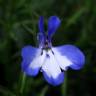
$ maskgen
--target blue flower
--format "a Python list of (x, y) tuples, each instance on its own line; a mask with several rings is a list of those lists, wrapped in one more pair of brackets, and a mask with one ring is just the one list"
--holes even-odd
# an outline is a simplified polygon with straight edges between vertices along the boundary
[(85, 57), (83, 53), (76, 47), (72, 45), (64, 45), (56, 47), (53, 47), (51, 41), (52, 37), (56, 31), (59, 26), (61, 22), (59, 18), (56, 16), (51, 16), (48, 21), (48, 28), (47, 32), (45, 32), (44, 27), (44, 21), (43, 17), (40, 17), (38, 24), (39, 26), (39, 31), (38, 36), (39, 46), (40, 47), (36, 48), (30, 45), (26, 46), (23, 48), (21, 53), (22, 57), (23, 58), (21, 67), (23, 71), (24, 72), (28, 75), (32, 76), (36, 76), (39, 72), (40, 71), (42, 72), (46, 81), (50, 84), (55, 86), (61, 84), (64, 80), (64, 70), (65, 72), (68, 68), (69, 67), (75, 70), (78, 70), (82, 68), (85, 62)]

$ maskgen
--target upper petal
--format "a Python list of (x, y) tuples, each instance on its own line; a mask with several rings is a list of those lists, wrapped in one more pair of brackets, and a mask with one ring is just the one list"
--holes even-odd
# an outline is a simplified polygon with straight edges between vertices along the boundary
[(55, 86), (61, 84), (63, 82), (64, 78), (64, 74), (65, 73), (61, 72), (61, 70), (54, 57), (54, 56), (51, 51), (49, 53), (48, 51), (48, 56), (46, 56), (46, 59), (43, 65), (42, 64), (42, 69), (44, 77), (47, 81), (49, 83)]
[(39, 32), (38, 33), (37, 38), (39, 45), (39, 47), (42, 47), (44, 43), (45, 37), (45, 35), (44, 31), (45, 33), (44, 28), (44, 17), (42, 16), (40, 16), (38, 24), (39, 28)]
[(45, 40), (44, 34), (43, 34), (39, 32), (37, 36), (38, 44), (39, 44), (39, 48), (42, 48), (43, 45)]
[(54, 33), (55, 33), (61, 22), (59, 18), (56, 16), (51, 16), (48, 21), (48, 34), (50, 38)]
[(38, 24), (39, 28), (39, 32), (44, 33), (44, 17), (42, 16), (40, 16)]
[[(63, 45), (65, 46), (61, 46), (53, 48), (53, 50), (57, 51), (59, 54), (60, 55), (61, 55), (60, 59), (57, 58), (59, 62), (59, 64), (63, 70), (66, 66), (66, 69), (69, 65), (72, 69), (76, 69), (77, 70), (82, 68), (85, 62), (85, 57), (82, 51), (78, 48), (72, 45)], [(60, 62), (61, 59), (62, 62)]]

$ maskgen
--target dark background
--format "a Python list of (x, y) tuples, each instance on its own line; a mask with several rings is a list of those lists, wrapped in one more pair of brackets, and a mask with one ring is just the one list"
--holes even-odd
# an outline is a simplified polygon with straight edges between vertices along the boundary
[(73, 44), (80, 48), (84, 53), (86, 57), (86, 61), (85, 65), (83, 69), (77, 71), (70, 69), (67, 72), (67, 81), (66, 85), (67, 85), (66, 91), (67, 95), (65, 96), (96, 96), (96, 0), (0, 0), (0, 96), (64, 96), (64, 83), (59, 86), (55, 87), (51, 86), (47, 84), (43, 77), (41, 73), (36, 77), (31, 77), (27, 76), (25, 82), (24, 89), (22, 93), (20, 91), (22, 81), (21, 64), (21, 58), (20, 54), (22, 47), (29, 44), (35, 46), (36, 36), (37, 31), (38, 33), (38, 28), (37, 24), (38, 22), (39, 16), (44, 16), (45, 20), (45, 27), (47, 30), (47, 21), (49, 17), (54, 15), (58, 16), (61, 20), (61, 25), (54, 36), (52, 42), (54, 46), (66, 44)]

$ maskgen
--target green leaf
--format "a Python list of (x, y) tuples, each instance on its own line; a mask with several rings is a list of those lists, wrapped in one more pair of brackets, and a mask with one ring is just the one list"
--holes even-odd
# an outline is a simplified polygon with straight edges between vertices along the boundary
[(79, 9), (81, 10), (76, 10), (78, 11), (74, 13), (68, 20), (65, 26), (65, 28), (67, 28), (71, 26), (72, 24), (76, 23), (76, 22), (80, 17), (86, 10), (85, 6), (84, 8)]

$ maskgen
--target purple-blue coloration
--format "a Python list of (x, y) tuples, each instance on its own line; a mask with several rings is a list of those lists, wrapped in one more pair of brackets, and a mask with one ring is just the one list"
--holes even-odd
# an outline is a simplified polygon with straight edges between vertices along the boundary
[(30, 63), (34, 58), (36, 54), (37, 48), (35, 48), (29, 45), (30, 46), (24, 46), (26, 47), (22, 48), (22, 50), (21, 54), (23, 59), (21, 65), (23, 71), (28, 75), (36, 76), (38, 74), (39, 70), (39, 68), (33, 69), (32, 70), (29, 66)]
[(74, 63), (70, 66), (68, 66), (75, 70), (77, 70), (83, 67), (83, 66), (85, 62), (85, 58), (84, 54), (80, 51), (81, 50), (76, 47), (72, 45), (65, 45), (57, 47), (58, 51), (63, 55), (67, 55), (65, 56), (73, 62)]
[(49, 76), (45, 73), (47, 72), (43, 72), (44, 77), (47, 82), (52, 85), (56, 86), (60, 84), (64, 81), (64, 72), (61, 72), (56, 79), (55, 79), (51, 77), (47, 77)]
[(59, 18), (55, 16), (51, 16), (48, 21), (48, 36), (50, 37), (55, 33), (57, 29), (60, 25), (61, 22)]
[(22, 70), (23, 71), (28, 75), (31, 76), (36, 76), (38, 74), (39, 70), (39, 68), (33, 69), (32, 69), (29, 67), (27, 66), (29, 65), (31, 61), (23, 60), (21, 64)]
[(73, 68), (71, 69), (77, 70), (81, 69), (84, 65), (85, 61), (85, 57), (81, 50), (78, 48), (72, 45), (65, 45), (61, 46), (53, 47), (51, 43), (52, 37), (60, 25), (61, 21), (60, 20), (57, 16), (51, 16), (48, 21), (48, 27), (47, 32), (45, 32), (44, 27), (44, 18), (41, 16), (38, 23), (39, 29), (38, 35), (37, 38), (39, 42), (39, 47), (37, 48), (30, 46), (31, 45), (23, 47), (22, 50), (21, 55), (23, 60), (22, 61), (21, 65), (22, 71), (26, 73), (26, 74), (31, 76), (35, 76), (39, 73), (40, 69), (43, 74), (46, 81), (50, 84), (54, 86), (60, 85), (64, 80), (64, 71), (66, 71), (68, 67)]
[(40, 33), (43, 33), (44, 35), (44, 20), (43, 16), (41, 16), (38, 23)]

